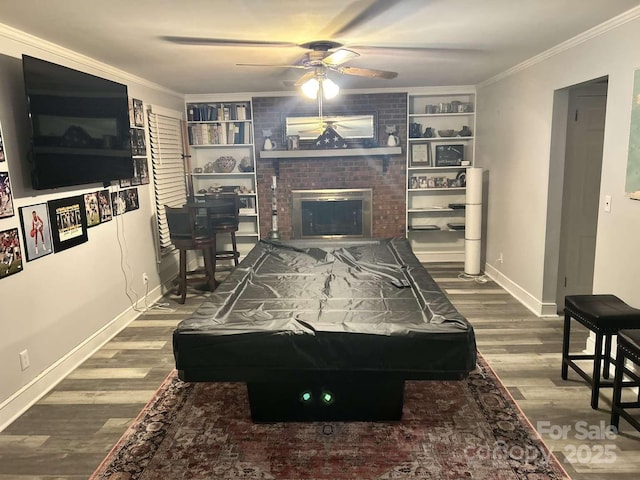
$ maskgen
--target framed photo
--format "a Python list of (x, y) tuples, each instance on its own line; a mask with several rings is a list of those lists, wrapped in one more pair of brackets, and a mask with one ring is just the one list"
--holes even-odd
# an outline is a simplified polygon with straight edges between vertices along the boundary
[(109, 191), (106, 189), (97, 192), (97, 196), (100, 218), (100, 222), (103, 223), (112, 220), (112, 210), (111, 199)]
[(446, 188), (448, 187), (447, 178), (445, 177), (434, 177), (435, 187), (436, 188)]
[(22, 271), (23, 268), (19, 237), (17, 228), (13, 228), (4, 231), (0, 231), (0, 279), (4, 278), (8, 276)]
[(464, 144), (456, 144), (454, 145), (436, 145), (435, 150), (435, 167), (446, 166), (460, 166), (464, 156)]
[(9, 176), (8, 172), (0, 172), (0, 218), (6, 218), (10, 217), (14, 215), (14, 211), (12, 195), (12, 191), (10, 183)]
[(53, 252), (51, 226), (48, 213), (48, 208), (46, 202), (18, 208), (21, 222), (26, 257), (27, 261), (31, 261), (47, 255)]
[(98, 203), (97, 192), (93, 192), (84, 195), (85, 209), (86, 209), (87, 225), (88, 228), (100, 224), (99, 204)]
[(150, 179), (148, 165), (147, 156), (143, 157), (139, 157), (134, 159), (136, 163), (137, 171), (139, 175), (141, 185), (150, 184)]
[(111, 198), (112, 212), (113, 216), (123, 215), (126, 211), (125, 190), (121, 190), (116, 192), (111, 192)]
[(4, 162), (5, 160), (5, 156), (3, 142), (1, 125), (0, 127), (0, 162)]
[(132, 156), (142, 156), (147, 154), (146, 146), (146, 141), (145, 136), (144, 129), (140, 128), (130, 128), (130, 139), (132, 151)]
[(52, 200), (48, 202), (49, 217), (52, 224), (52, 237), (54, 249), (56, 253), (86, 242), (88, 240), (87, 233), (87, 220), (83, 194), (77, 196)]
[(411, 143), (411, 164), (414, 166), (431, 166), (430, 149), (430, 143)]
[(143, 101), (138, 99), (132, 99), (133, 115), (133, 125), (139, 127), (144, 127), (144, 116)]
[(125, 213), (130, 211), (139, 209), (139, 205), (138, 188), (130, 188), (122, 192), (124, 194), (125, 208)]

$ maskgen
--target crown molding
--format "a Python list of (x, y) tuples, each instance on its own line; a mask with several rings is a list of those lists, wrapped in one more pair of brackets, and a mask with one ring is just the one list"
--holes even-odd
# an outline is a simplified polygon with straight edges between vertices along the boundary
[(19, 59), (22, 53), (33, 54), (29, 52), (35, 49), (76, 64), (91, 68), (111, 78), (116, 78), (122, 82), (133, 83), (183, 99), (183, 94), (172, 90), (158, 84), (116, 68), (74, 51), (45, 40), (9, 26), (5, 24), (0, 23), (0, 38), (3, 37), (22, 45), (27, 48), (25, 52), (16, 52), (13, 56)]
[(478, 84), (476, 87), (481, 88), (487, 86), (544, 61), (558, 54), (573, 48), (621, 26), (640, 17), (640, 6), (631, 9), (590, 29), (535, 56), (518, 64), (513, 67)]

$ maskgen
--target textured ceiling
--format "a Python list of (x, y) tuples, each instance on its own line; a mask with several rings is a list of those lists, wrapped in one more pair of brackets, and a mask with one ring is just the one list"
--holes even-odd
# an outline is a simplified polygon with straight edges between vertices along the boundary
[[(392, 80), (338, 74), (333, 78), (344, 88), (404, 87), (477, 84), (640, 4), (640, 0), (362, 0), (355, 1), (333, 0), (243, 0), (111, 0), (102, 2), (82, 0), (49, 1), (43, 0), (2, 1), (0, 22), (9, 26), (85, 55), (181, 93), (275, 92), (293, 90), (291, 84), (306, 72), (300, 69), (237, 66), (236, 63), (288, 64), (298, 62), (307, 50), (296, 45), (315, 40), (329, 40), (340, 43), (361, 55), (344, 65), (399, 72)], [(183, 44), (166, 40), (168, 36), (289, 43), (281, 46)], [(370, 47), (404, 47), (386, 49)]]

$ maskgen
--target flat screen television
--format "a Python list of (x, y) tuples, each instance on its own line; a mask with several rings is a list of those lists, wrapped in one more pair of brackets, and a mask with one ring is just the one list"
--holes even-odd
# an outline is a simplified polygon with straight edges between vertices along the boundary
[(122, 84), (29, 56), (23, 54), (23, 71), (28, 110), (31, 126), (30, 163), (33, 189), (46, 189), (95, 183), (107, 183), (113, 180), (132, 178), (134, 171), (130, 138), (130, 128), (127, 86)]

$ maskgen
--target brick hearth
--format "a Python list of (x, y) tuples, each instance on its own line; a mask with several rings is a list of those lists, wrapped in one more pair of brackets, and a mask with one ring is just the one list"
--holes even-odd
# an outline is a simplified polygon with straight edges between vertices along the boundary
[[(373, 236), (383, 238), (405, 236), (405, 158), (404, 154), (390, 156), (387, 171), (383, 172), (383, 157), (341, 157), (306, 159), (288, 159), (279, 161), (278, 196), (278, 221), (282, 239), (291, 239), (291, 189), (306, 189), (367, 188), (373, 188)], [(299, 97), (254, 97), (253, 105), (257, 167), (258, 195), (260, 210), (260, 225), (262, 238), (267, 238), (271, 229), (271, 180), (275, 172), (272, 159), (260, 159), (263, 129), (271, 129), (274, 139), (281, 146), (284, 138), (284, 121), (287, 116), (317, 116), (317, 103), (307, 102)], [(382, 94), (340, 95), (337, 99), (341, 104), (325, 104), (323, 110), (326, 115), (338, 115), (376, 113), (378, 141), (382, 147), (386, 141), (385, 125), (396, 125), (401, 144), (405, 144), (406, 138), (407, 99), (405, 93), (386, 93)]]

